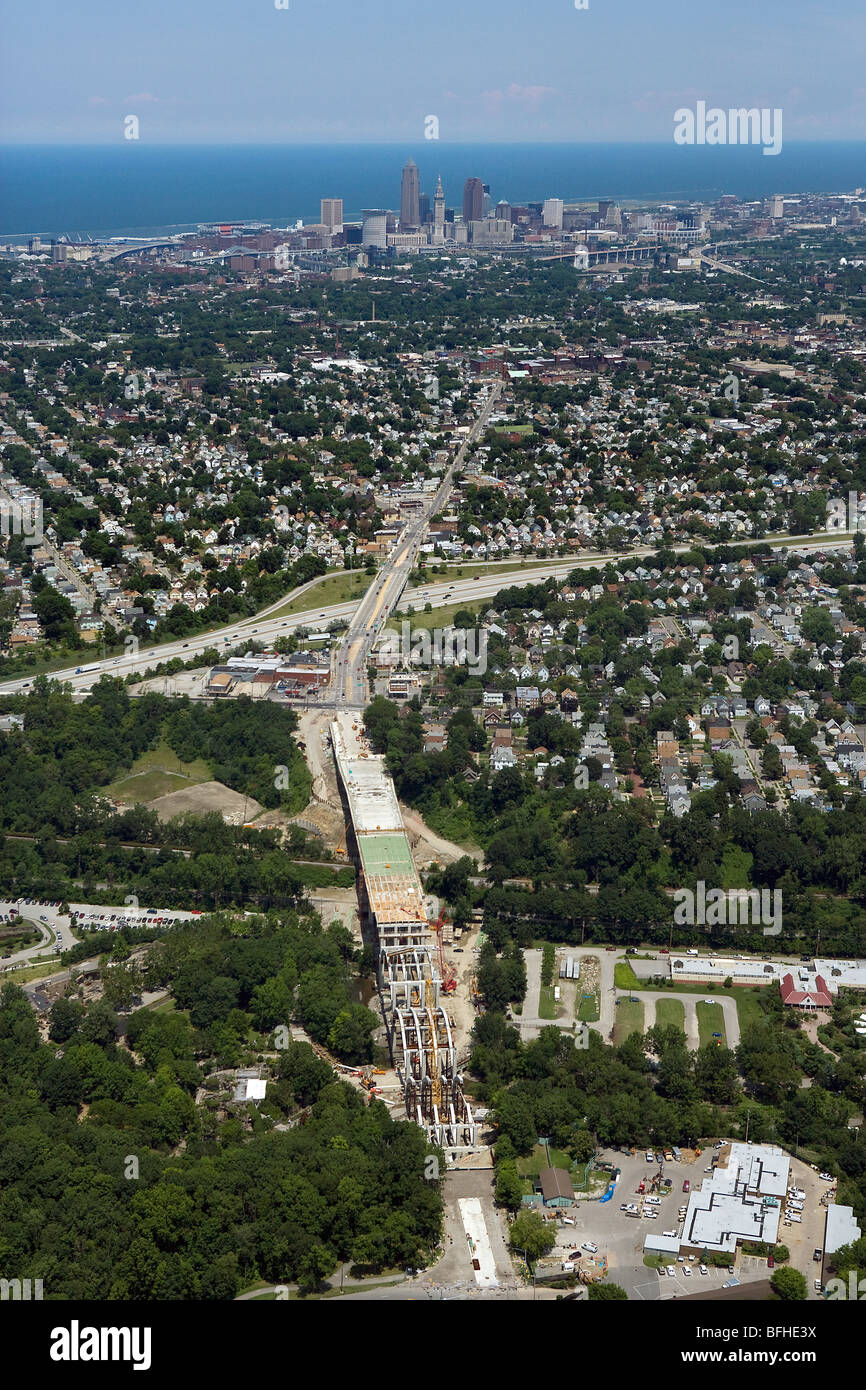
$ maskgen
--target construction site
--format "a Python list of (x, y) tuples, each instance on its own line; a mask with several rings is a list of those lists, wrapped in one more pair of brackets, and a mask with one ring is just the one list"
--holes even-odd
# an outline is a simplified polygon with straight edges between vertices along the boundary
[(379, 986), (391, 1054), (404, 1095), (407, 1117), (426, 1130), (430, 1139), (456, 1159), (458, 1153), (477, 1146), (477, 1127), (463, 1090), (453, 1026), (443, 1003), (456, 985), (454, 972), (444, 958), (442, 917), (435, 923), (428, 922), (422, 886), (413, 860), (393, 782), (382, 758), (370, 752), (357, 718), (340, 712), (329, 725), (332, 749), (350, 826), (347, 845), (359, 866), (359, 908), (367, 936), (376, 949)]

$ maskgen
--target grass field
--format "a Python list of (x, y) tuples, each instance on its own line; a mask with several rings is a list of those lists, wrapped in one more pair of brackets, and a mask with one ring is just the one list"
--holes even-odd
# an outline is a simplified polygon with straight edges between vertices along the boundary
[[(702, 991), (717, 998), (730, 998), (735, 1001), (741, 1034), (753, 1023), (762, 1020), (764, 1016), (760, 1003), (760, 996), (765, 988), (778, 989), (778, 985), (762, 986), (745, 986), (737, 988), (723, 989), (710, 985), (688, 984), (667, 984), (664, 992), (673, 998), (678, 994), (697, 994)], [(638, 984), (634, 989), (656, 989), (657, 985), (647, 982)]]
[[(456, 614), (461, 611), (469, 612), (474, 615), (490, 606), (490, 599), (466, 601), (441, 607), (437, 606), (429, 613), (423, 611), (423, 604), (411, 614), (411, 625), (413, 629), (420, 628), (431, 630), (435, 628), (444, 628), (454, 621)], [(404, 602), (409, 606), (409, 599), (404, 597), (398, 609), (401, 622), (406, 615), (406, 610), (403, 606)], [(399, 632), (401, 628), (393, 615), (386, 628)]]
[[(529, 1156), (517, 1159), (517, 1168), (520, 1176), (527, 1179), (537, 1178), (542, 1169), (548, 1166), (547, 1152), (544, 1145), (537, 1144)], [(570, 1172), (573, 1160), (567, 1152), (550, 1148), (550, 1162), (551, 1166), (563, 1168)]]
[(289, 600), (269, 615), (269, 619), (289, 616), (297, 613), (308, 612), (315, 615), (329, 605), (347, 602), (355, 598), (360, 599), (374, 578), (363, 570), (339, 571), (324, 578), (314, 588), (295, 598)]
[(142, 754), (133, 764), (128, 774), (104, 788), (104, 794), (116, 800), (131, 804), (148, 802), (158, 797), (211, 779), (210, 769), (204, 760), (198, 759), (191, 763), (183, 763), (168, 745), (161, 741), (157, 747)]
[(639, 982), (630, 964), (626, 961), (617, 961), (615, 964), (614, 976), (616, 988), (632, 991), (639, 987)]
[(541, 986), (540, 990), (539, 1007), (539, 1017), (548, 1020), (554, 1020), (556, 1017), (556, 1003), (554, 997), (554, 986)]
[(641, 1002), (633, 1003), (628, 999), (622, 998), (615, 1007), (615, 1021), (613, 1039), (615, 1045), (619, 1045), (634, 1032), (644, 1034), (644, 1008)]
[(579, 1001), (575, 1016), (578, 1021), (585, 1022), (597, 1022), (600, 1017), (599, 997), (597, 991), (585, 998), (581, 997)]
[(699, 1001), (696, 1006), (700, 1045), (702, 1047), (714, 1043), (713, 1033), (718, 1032), (722, 1035), (721, 1040), (725, 1047), (727, 1043), (723, 1012), (720, 1004), (707, 1004)]
[(684, 1006), (681, 1001), (674, 999), (656, 1001), (656, 1024), (661, 1027), (675, 1027), (684, 1032)]

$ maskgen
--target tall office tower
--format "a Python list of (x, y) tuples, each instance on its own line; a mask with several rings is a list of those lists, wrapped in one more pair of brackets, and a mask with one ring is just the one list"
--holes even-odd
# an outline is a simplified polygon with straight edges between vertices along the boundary
[(385, 250), (387, 247), (388, 215), (386, 210), (363, 210), (362, 246)]
[(600, 199), (598, 202), (598, 210), (600, 222), (603, 226), (609, 210), (613, 205), (613, 200), (607, 199)]
[(784, 217), (784, 198), (777, 195), (769, 200), (769, 207), (770, 215), (775, 221)]
[(494, 214), (497, 219), (502, 220), (511, 220), (511, 205), (506, 201), (502, 200), (496, 205)]
[(341, 233), (343, 229), (343, 199), (322, 198), (320, 223), (333, 233)]
[(445, 240), (445, 205), (444, 192), (442, 186), (441, 176), (438, 176), (434, 199), (434, 211), (433, 242), (440, 245)]
[(549, 198), (544, 201), (543, 208), (543, 222), (544, 226), (558, 230), (562, 230), (564, 205), (563, 200), (556, 198)]
[(467, 179), (464, 185), (463, 200), (463, 221), (467, 224), (473, 221), (481, 220), (483, 207), (483, 184), (479, 178), (472, 177)]
[(423, 226), (430, 220), (430, 196), (422, 192), (419, 197), (419, 225)]
[(402, 173), (400, 215), (400, 230), (416, 229), (420, 224), (419, 201), (419, 177), (417, 165), (411, 158), (404, 167)]
[(489, 184), (484, 183), (482, 186), (483, 193), (482, 204), (482, 209), (483, 217), (486, 218), (491, 214), (493, 207)]

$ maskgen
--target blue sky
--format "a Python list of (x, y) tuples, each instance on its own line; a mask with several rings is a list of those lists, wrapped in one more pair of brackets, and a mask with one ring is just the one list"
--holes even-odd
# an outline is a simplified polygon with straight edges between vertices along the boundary
[(125, 115), (139, 116), (141, 139), (159, 143), (416, 141), (423, 138), (425, 116), (437, 115), (441, 141), (666, 140), (672, 136), (674, 110), (702, 99), (713, 105), (782, 107), (786, 139), (863, 139), (866, 131), (866, 6), (858, 0), (589, 0), (589, 9), (576, 11), (573, 0), (290, 0), (288, 10), (271, 0), (0, 0), (0, 140), (87, 143), (121, 140)]

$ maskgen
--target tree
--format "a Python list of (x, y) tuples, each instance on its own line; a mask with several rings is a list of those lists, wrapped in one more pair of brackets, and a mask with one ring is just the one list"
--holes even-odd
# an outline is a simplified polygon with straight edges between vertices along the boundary
[(509, 1240), (512, 1249), (525, 1253), (528, 1262), (533, 1262), (550, 1252), (555, 1244), (556, 1237), (554, 1232), (538, 1213), (529, 1211), (517, 1216), (511, 1226)]
[(788, 1301), (804, 1301), (807, 1297), (807, 1285), (805, 1277), (796, 1269), (789, 1267), (775, 1269), (770, 1281), (774, 1292), (782, 1299)]
[(588, 1300), (593, 1301), (628, 1301), (628, 1295), (622, 1287), (614, 1283), (593, 1282), (588, 1285)]
[(522, 1183), (517, 1168), (516, 1162), (512, 1160), (507, 1160), (498, 1164), (496, 1168), (495, 1196), (497, 1203), (513, 1211), (519, 1210), (521, 1204), (523, 1189)]

